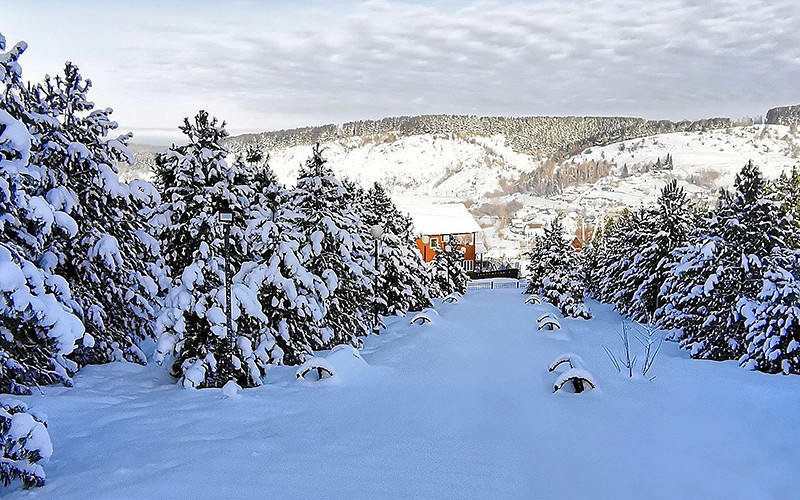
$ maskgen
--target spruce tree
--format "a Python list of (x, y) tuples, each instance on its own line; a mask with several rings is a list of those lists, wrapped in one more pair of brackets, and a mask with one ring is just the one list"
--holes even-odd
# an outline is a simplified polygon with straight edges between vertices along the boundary
[(110, 118), (111, 109), (96, 109), (88, 98), (91, 82), (83, 79), (77, 67), (67, 62), (63, 75), (45, 78), (44, 82), (31, 88), (27, 95), (33, 114), (49, 117), (36, 123), (37, 132), (30, 160), (43, 168), (45, 179), (42, 189), (44, 197), (58, 210), (68, 214), (71, 219), (68, 230), (55, 240), (47, 256), (54, 264), (54, 270), (68, 281), (86, 331), (81, 344), (69, 357), (81, 365), (124, 359), (146, 364), (146, 357), (136, 344), (154, 336), (154, 323), (159, 291), (158, 281), (164, 273), (158, 263), (158, 249), (141, 212), (157, 199), (156, 191), (146, 182), (120, 183), (115, 165), (118, 161), (132, 163), (132, 156), (125, 146), (131, 135), (108, 137), (117, 126)]
[(323, 349), (346, 343), (357, 345), (359, 337), (368, 333), (372, 327), (375, 301), (372, 289), (374, 267), (369, 249), (362, 238), (368, 230), (349, 202), (350, 195), (323, 158), (321, 148), (317, 144), (305, 165), (300, 169), (292, 208), (299, 213), (299, 230), (307, 237), (302, 251), (305, 259), (303, 264), (311, 273), (323, 279), (329, 295), (324, 298), (325, 315), (324, 324), (318, 334), (312, 335), (311, 349)]
[(688, 244), (675, 250), (668, 266), (671, 274), (662, 288), (665, 304), (658, 310), (668, 327), (683, 329), (682, 345), (690, 349), (693, 357), (716, 360), (739, 359), (747, 353), (748, 324), (739, 306), (742, 300), (751, 300), (759, 295), (765, 273), (765, 263), (771, 254), (785, 248), (792, 234), (788, 217), (782, 212), (778, 203), (767, 198), (766, 183), (758, 169), (750, 162), (736, 177), (733, 192), (722, 191), (716, 209), (708, 213), (705, 223), (689, 237)]
[[(21, 41), (7, 52), (0, 52), (0, 392), (14, 394), (30, 394), (33, 387), (57, 382), (72, 385), (71, 376), (77, 368), (74, 363), (65, 358), (84, 335), (84, 328), (78, 316), (80, 309), (73, 299), (68, 282), (54, 271), (59, 260), (57, 248), (52, 244), (57, 238), (68, 237), (75, 232), (75, 221), (65, 212), (54, 207), (44, 195), (48, 170), (32, 162), (32, 153), (38, 147), (37, 124), (50, 118), (31, 112), (27, 104), (27, 88), (22, 82), (19, 58), (28, 45)], [(5, 50), (5, 40), (0, 34), (0, 51)]]
[[(172, 275), (172, 285), (159, 318), (160, 334), (156, 355), (158, 362), (164, 362), (174, 355), (170, 373), (188, 387), (220, 387), (232, 379), (245, 388), (261, 383), (263, 359), (258, 359), (259, 330), (253, 331), (251, 326), (267, 319), (258, 300), (260, 280), (252, 275), (258, 268), (249, 258), (248, 242), (245, 236), (248, 210), (253, 193), (249, 186), (250, 180), (239, 164), (229, 165), (225, 160), (227, 152), (221, 141), (227, 136), (224, 125), (201, 110), (191, 122), (187, 117), (180, 129), (188, 137), (188, 143), (157, 154), (156, 174), (162, 202), (153, 220), (159, 226), (163, 258)], [(232, 337), (228, 332), (226, 313), (225, 260), (226, 253), (232, 281), (231, 323)], [(233, 220), (229, 226), (229, 244), (226, 246), (225, 225), (219, 221), (219, 212), (232, 212)]]
[(549, 226), (545, 227), (545, 235), (541, 238), (537, 238), (533, 249), (530, 253), (529, 283), (525, 293), (534, 294), (539, 294), (560, 309), (565, 316), (580, 317), (587, 319), (591, 318), (591, 314), (583, 302), (584, 286), (578, 255), (568, 241), (564, 239), (564, 232), (562, 220), (563, 215), (558, 215), (551, 222)]
[[(427, 268), (416, 246), (413, 225), (409, 216), (400, 212), (392, 201), (387, 192), (379, 183), (375, 183), (365, 194), (358, 206), (363, 221), (366, 227), (381, 226), (384, 232), (379, 242), (379, 268), (375, 286), (381, 305), (381, 313), (386, 315), (403, 314), (409, 311), (418, 311), (433, 305), (429, 294), (430, 278)], [(368, 233), (367, 240), (375, 240)]]

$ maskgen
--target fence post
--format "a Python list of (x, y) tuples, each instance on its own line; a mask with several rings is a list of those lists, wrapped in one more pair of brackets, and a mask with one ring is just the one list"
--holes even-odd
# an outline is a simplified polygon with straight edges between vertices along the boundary
[(490, 281), (490, 289), (493, 289), (494, 287), (494, 282), (492, 281)]

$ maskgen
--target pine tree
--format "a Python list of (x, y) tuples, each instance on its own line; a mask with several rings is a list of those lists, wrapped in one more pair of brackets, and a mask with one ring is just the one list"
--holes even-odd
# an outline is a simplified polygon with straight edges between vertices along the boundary
[[(427, 267), (416, 247), (413, 225), (409, 216), (400, 212), (394, 204), (386, 191), (379, 183), (375, 183), (364, 196), (358, 207), (363, 221), (366, 227), (381, 226), (384, 231), (379, 243), (379, 269), (375, 286), (381, 307), (381, 313), (387, 315), (403, 314), (409, 311), (418, 311), (433, 305), (429, 294), (430, 278)], [(365, 235), (369, 240), (373, 239), (371, 235)]]
[[(436, 297), (443, 297), (454, 292), (465, 294), (469, 279), (462, 266), (463, 258), (463, 252), (451, 235), (451, 242), (445, 244), (444, 248), (439, 249), (431, 262), (432, 281), (430, 295)], [(450, 248), (448, 252), (447, 247)]]
[[(6, 53), (0, 52), (0, 175), (0, 392), (15, 394), (30, 394), (32, 387), (59, 382), (72, 385), (71, 376), (77, 367), (64, 356), (70, 353), (84, 334), (84, 327), (77, 315), (78, 305), (73, 301), (68, 283), (53, 270), (59, 258), (51, 249), (55, 238), (72, 234), (76, 222), (65, 212), (57, 209), (42, 194), (48, 171), (32, 162), (32, 152), (37, 146), (37, 139), (31, 131), (37, 131), (40, 121), (47, 121), (48, 117), (33, 113), (28, 109), (26, 99), (27, 88), (22, 84), (19, 58), (28, 45), (21, 41)], [(0, 51), (5, 50), (5, 40), (0, 34)]]
[(25, 488), (44, 486), (46, 475), (39, 462), (50, 460), (53, 450), (45, 419), (29, 411), (26, 404), (18, 400), (0, 396), (0, 482), (7, 487), (13, 480), (20, 480)]
[[(227, 153), (221, 142), (227, 135), (223, 125), (201, 110), (192, 120), (186, 119), (180, 130), (188, 137), (188, 143), (158, 154), (156, 158), (156, 174), (162, 202), (153, 220), (161, 229), (160, 237), (163, 256), (172, 276), (172, 286), (159, 319), (161, 331), (155, 358), (162, 363), (174, 354), (171, 373), (187, 387), (220, 387), (232, 379), (245, 388), (260, 384), (264, 353), (258, 350), (259, 330), (251, 331), (251, 326), (267, 320), (258, 300), (260, 280), (251, 275), (259, 269), (248, 257), (246, 219), (253, 194), (247, 174), (238, 162), (232, 166), (225, 161)], [(232, 273), (231, 324), (226, 323), (225, 254)], [(225, 227), (218, 219), (219, 212), (232, 212), (233, 220), (228, 226), (230, 243), (226, 246)]]
[(624, 280), (621, 287), (626, 290), (619, 295), (616, 303), (619, 310), (624, 314), (636, 320), (645, 321), (652, 319), (659, 306), (659, 294), (661, 286), (668, 276), (667, 259), (674, 249), (685, 242), (695, 225), (685, 192), (674, 179), (663, 188), (655, 209), (644, 211), (635, 223), (638, 228), (634, 227), (632, 233), (624, 240), (629, 244), (624, 253), (634, 256), (629, 267), (623, 274)]
[(584, 285), (578, 256), (574, 249), (568, 241), (564, 239), (563, 216), (558, 214), (545, 229), (544, 237), (536, 239), (534, 247), (530, 253), (529, 283), (525, 293), (534, 294), (539, 294), (560, 309), (565, 316), (580, 317), (587, 319), (592, 318), (583, 301), (584, 291)]
[(746, 352), (739, 360), (741, 364), (749, 368), (771, 373), (800, 374), (800, 294), (800, 270), (798, 266), (799, 250), (785, 248), (774, 248), (771, 254), (763, 262), (763, 278), (760, 291), (754, 299), (741, 298), (737, 304), (738, 311), (744, 316), (747, 329), (746, 339), (747, 345)]
[(154, 320), (159, 288), (157, 280), (164, 274), (157, 262), (159, 249), (141, 212), (157, 199), (156, 191), (148, 183), (137, 181), (130, 184), (120, 183), (114, 163), (122, 161), (132, 162), (132, 157), (125, 145), (130, 136), (107, 137), (118, 126), (110, 119), (111, 109), (96, 109), (88, 99), (91, 82), (83, 79), (77, 67), (67, 62), (63, 74), (32, 87), (27, 96), (35, 115), (49, 117), (37, 123), (37, 137), (31, 152), (31, 161), (44, 169), (43, 195), (56, 209), (70, 216), (66, 234), (53, 242), (49, 254), (55, 263), (54, 270), (68, 281), (86, 331), (81, 344), (70, 356), (80, 365), (124, 359), (146, 364), (146, 357), (136, 344), (154, 336)]
[[(251, 185), (254, 189), (247, 234), (250, 248), (262, 268), (258, 297), (267, 317), (261, 326), (257, 350), (271, 364), (299, 364), (321, 344), (316, 339), (321, 338), (323, 324), (327, 311), (325, 301), (330, 295), (326, 282), (304, 267), (313, 250), (313, 245), (308, 245), (306, 235), (299, 231), (302, 215), (292, 209), (292, 193), (281, 186), (268, 164), (268, 158), (260, 165), (256, 166)], [(248, 155), (250, 161), (259, 162), (259, 156)]]
[(781, 212), (779, 204), (767, 198), (766, 184), (759, 170), (750, 162), (736, 177), (733, 192), (722, 191), (717, 208), (709, 213), (702, 227), (689, 237), (688, 244), (676, 249), (668, 266), (671, 274), (662, 288), (665, 304), (659, 311), (667, 326), (683, 330), (682, 346), (690, 349), (693, 357), (716, 360), (739, 359), (747, 353), (748, 326), (738, 304), (743, 300), (753, 299), (759, 294), (765, 271), (765, 262), (773, 252), (786, 248), (791, 232), (788, 218)]
[(324, 280), (329, 294), (324, 300), (326, 315), (319, 334), (312, 337), (311, 349), (324, 349), (340, 344), (358, 344), (357, 338), (369, 332), (373, 322), (374, 302), (372, 287), (374, 268), (371, 255), (362, 237), (368, 230), (349, 202), (350, 195), (328, 165), (318, 144), (313, 150), (312, 155), (300, 170), (295, 192), (293, 208), (300, 216), (300, 230), (307, 239), (304, 246), (305, 266), (310, 272)]

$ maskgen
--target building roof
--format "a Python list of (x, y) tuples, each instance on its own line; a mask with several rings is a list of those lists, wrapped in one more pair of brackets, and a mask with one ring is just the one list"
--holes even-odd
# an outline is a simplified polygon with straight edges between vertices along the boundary
[(397, 205), (400, 210), (410, 215), (416, 232), (423, 235), (458, 234), (480, 232), (481, 228), (463, 204), (455, 204), (411, 205)]

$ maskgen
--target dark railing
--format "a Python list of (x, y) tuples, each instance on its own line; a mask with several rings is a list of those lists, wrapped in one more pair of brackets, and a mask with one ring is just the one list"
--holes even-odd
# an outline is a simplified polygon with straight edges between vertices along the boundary
[(519, 279), (519, 269), (513, 268), (509, 268), (501, 270), (480, 272), (469, 272), (468, 275), (473, 280), (479, 279), (494, 278), (508, 278)]

